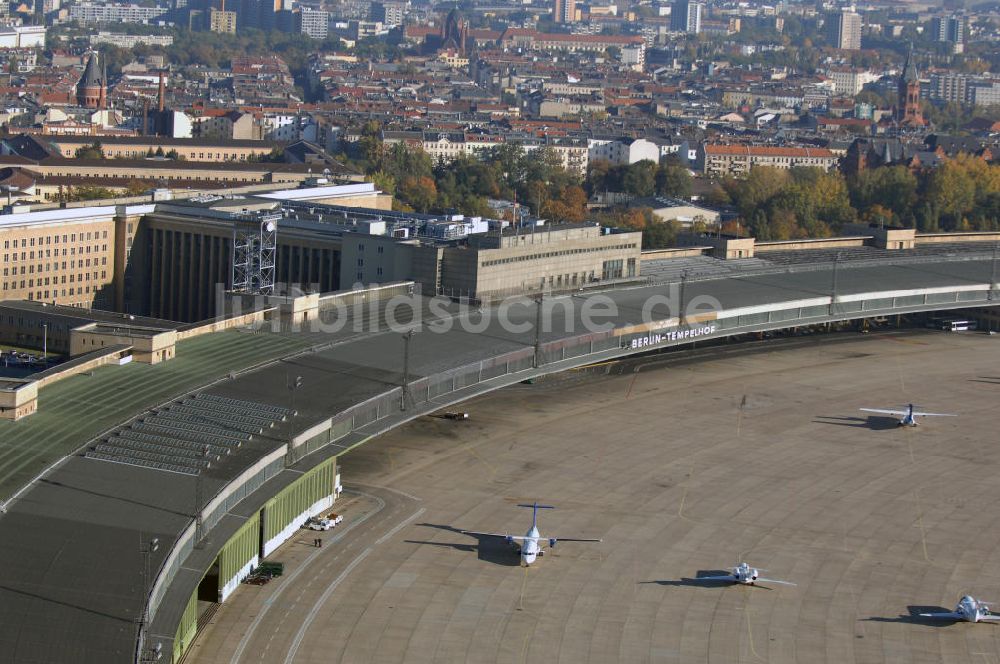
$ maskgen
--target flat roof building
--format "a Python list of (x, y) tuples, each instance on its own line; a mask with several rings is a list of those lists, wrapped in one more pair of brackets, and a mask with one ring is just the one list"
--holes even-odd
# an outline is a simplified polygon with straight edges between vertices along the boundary
[(706, 143), (699, 146), (696, 159), (696, 168), (709, 175), (720, 176), (724, 175), (735, 176), (745, 175), (753, 166), (767, 166), (784, 169), (788, 169), (799, 166), (823, 168), (829, 170), (837, 166), (839, 159), (836, 154), (824, 148), (786, 147), (734, 145), (719, 145)]
[(342, 288), (353, 282), (366, 284), (411, 279), (420, 284), (425, 295), (441, 295), (487, 301), (509, 296), (545, 291), (576, 290), (585, 286), (638, 277), (640, 268), (641, 232), (615, 232), (594, 224), (542, 225), (516, 231), (508, 227), (502, 231), (470, 235), (464, 241), (442, 241), (424, 237), (400, 239), (391, 236), (350, 234), (343, 237), (341, 280)]

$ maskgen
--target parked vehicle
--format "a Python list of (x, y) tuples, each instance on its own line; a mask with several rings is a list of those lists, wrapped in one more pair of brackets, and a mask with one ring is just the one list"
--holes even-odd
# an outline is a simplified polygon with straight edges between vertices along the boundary
[(330, 519), (313, 517), (307, 520), (305, 527), (315, 531), (325, 531), (329, 530), (335, 526), (334, 522)]

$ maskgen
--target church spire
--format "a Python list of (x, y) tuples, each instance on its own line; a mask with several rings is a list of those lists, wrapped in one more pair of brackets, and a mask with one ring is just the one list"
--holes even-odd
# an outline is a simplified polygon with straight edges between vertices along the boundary
[(919, 81), (919, 79), (913, 55), (913, 44), (911, 40), (907, 56), (904, 66), (903, 81), (907, 83)]

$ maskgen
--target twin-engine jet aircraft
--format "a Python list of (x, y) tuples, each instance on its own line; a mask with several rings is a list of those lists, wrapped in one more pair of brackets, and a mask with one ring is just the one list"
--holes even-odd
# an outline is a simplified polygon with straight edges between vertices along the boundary
[(860, 410), (866, 412), (898, 416), (902, 417), (897, 424), (900, 426), (917, 426), (918, 423), (915, 418), (919, 417), (934, 416), (955, 416), (957, 415), (951, 414), (924, 412), (914, 411), (914, 404), (909, 404), (905, 410), (882, 409), (862, 408)]
[(762, 570), (749, 566), (746, 562), (742, 562), (733, 568), (731, 574), (718, 576), (700, 576), (697, 581), (727, 581), (739, 584), (748, 585), (754, 585), (758, 583), (772, 583), (793, 586), (797, 585), (791, 582), (773, 579), (762, 578), (758, 575)]
[(551, 537), (552, 538), (543, 538), (540, 534), (537, 525), (537, 515), (539, 509), (554, 509), (554, 506), (541, 505), (536, 502), (530, 505), (520, 503), (518, 507), (532, 508), (533, 512), (532, 525), (524, 536), (518, 536), (506, 534), (471, 531), (462, 531), (463, 534), (478, 536), (503, 538), (519, 551), (522, 565), (526, 567), (534, 563), (537, 558), (544, 555), (543, 545), (547, 542), (550, 548), (554, 547), (558, 541), (591, 542), (600, 542), (600, 539)]
[(1000, 621), (1000, 615), (991, 613), (989, 606), (985, 603), (972, 597), (967, 595), (962, 597), (955, 610), (951, 612), (924, 613), (918, 614), (922, 617), (961, 621), (965, 621), (975, 623), (982, 621)]

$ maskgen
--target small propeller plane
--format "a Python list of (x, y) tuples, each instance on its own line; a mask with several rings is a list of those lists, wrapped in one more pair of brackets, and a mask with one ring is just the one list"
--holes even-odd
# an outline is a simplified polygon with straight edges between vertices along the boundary
[(748, 585), (754, 585), (757, 583), (773, 583), (792, 586), (797, 585), (794, 583), (780, 580), (763, 578), (758, 575), (762, 571), (767, 571), (751, 567), (746, 562), (742, 562), (732, 569), (732, 573), (727, 575), (715, 576), (702, 576), (698, 577), (698, 581), (727, 581), (739, 584)]
[(1000, 621), (1000, 615), (991, 613), (989, 606), (984, 602), (967, 595), (961, 598), (954, 612), (919, 613), (921, 617), (933, 618), (949, 620), (964, 621), (975, 623), (982, 621)]
[(537, 515), (539, 509), (554, 509), (554, 506), (541, 505), (536, 502), (532, 504), (518, 504), (517, 507), (531, 508), (533, 512), (532, 525), (524, 536), (518, 536), (506, 534), (471, 531), (460, 531), (464, 534), (475, 536), (503, 538), (519, 551), (522, 565), (526, 567), (535, 562), (537, 558), (544, 555), (543, 544), (547, 541), (549, 548), (555, 547), (557, 541), (590, 542), (601, 542), (601, 539), (578, 538), (543, 538), (540, 534), (537, 525)]
[(914, 404), (909, 404), (905, 410), (883, 409), (861, 408), (860, 411), (897, 416), (902, 416), (898, 423), (899, 426), (917, 426), (918, 423), (915, 418), (919, 417), (934, 416), (940, 416), (953, 417), (957, 415), (951, 414), (924, 412), (914, 411)]

